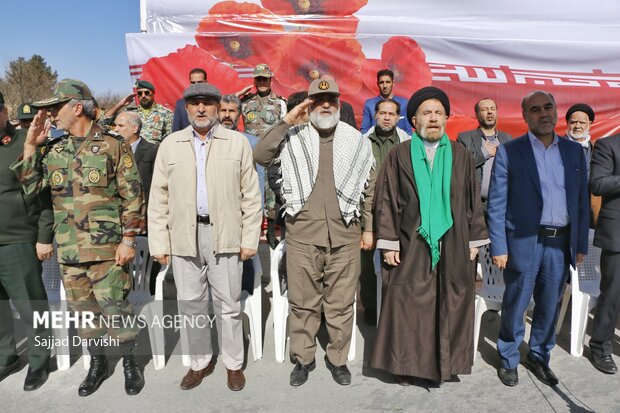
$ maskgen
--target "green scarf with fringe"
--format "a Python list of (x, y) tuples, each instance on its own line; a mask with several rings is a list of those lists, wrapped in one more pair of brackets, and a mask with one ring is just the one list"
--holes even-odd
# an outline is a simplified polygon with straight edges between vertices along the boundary
[(445, 132), (440, 140), (434, 157), (432, 171), (428, 161), (423, 140), (414, 131), (411, 141), (411, 157), (414, 177), (418, 192), (420, 209), (421, 224), (417, 231), (424, 239), (430, 248), (433, 270), (439, 261), (440, 257), (439, 240), (453, 225), (450, 201), (450, 191), (452, 167), (452, 152), (450, 142)]

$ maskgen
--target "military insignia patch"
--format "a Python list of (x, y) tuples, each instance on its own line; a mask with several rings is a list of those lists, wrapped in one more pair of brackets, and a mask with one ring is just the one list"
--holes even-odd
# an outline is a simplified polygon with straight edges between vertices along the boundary
[(7, 144), (11, 143), (12, 139), (10, 136), (4, 136), (6, 137), (2, 138), (1, 143), (2, 141), (2, 145), (9, 145)]
[(255, 112), (249, 112), (246, 117), (248, 121), (254, 121), (256, 118)]
[(96, 145), (93, 145), (91, 148), (92, 153), (98, 153), (100, 149), (100, 146)]
[(60, 185), (63, 181), (62, 173), (58, 170), (57, 170), (53, 172), (51, 176), (51, 180), (52, 184), (56, 186)]
[(318, 88), (321, 90), (325, 90), (329, 89), (329, 82), (325, 81), (323, 81), (318, 84)]
[(94, 170), (93, 168), (88, 174), (88, 180), (92, 183), (98, 183), (100, 179), (100, 174), (98, 170)]
[(121, 143), (121, 148), (123, 152), (123, 153), (127, 153), (128, 152), (128, 148), (126, 143), (124, 142)]
[(64, 149), (64, 147), (59, 145), (58, 145), (54, 147), (54, 149), (57, 153), (61, 153)]
[(129, 154), (125, 154), (124, 156), (123, 154), (122, 162), (125, 168), (130, 168), (133, 166), (133, 162), (132, 158)]

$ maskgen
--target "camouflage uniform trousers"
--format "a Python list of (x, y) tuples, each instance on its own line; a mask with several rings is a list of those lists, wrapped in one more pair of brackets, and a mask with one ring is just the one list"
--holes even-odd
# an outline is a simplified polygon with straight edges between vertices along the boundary
[[(110, 338), (118, 339), (120, 343), (127, 343), (135, 340), (139, 332), (132, 307), (127, 298), (131, 289), (131, 279), (125, 267), (117, 266), (113, 260), (75, 264), (61, 264), (63, 282), (69, 308), (74, 311), (95, 313), (94, 328), (88, 327), (82, 328), (81, 321), (78, 335), (83, 339), (99, 338), (108, 333)], [(102, 316), (107, 317), (109, 321), (108, 325), (98, 322)], [(134, 323), (123, 324), (120, 320), (121, 316), (126, 322), (133, 319)]]

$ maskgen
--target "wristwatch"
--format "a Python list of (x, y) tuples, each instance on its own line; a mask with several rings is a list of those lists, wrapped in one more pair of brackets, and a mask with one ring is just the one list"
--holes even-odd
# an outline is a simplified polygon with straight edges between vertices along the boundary
[(136, 243), (135, 241), (122, 238), (121, 243), (131, 248), (135, 248), (137, 244)]

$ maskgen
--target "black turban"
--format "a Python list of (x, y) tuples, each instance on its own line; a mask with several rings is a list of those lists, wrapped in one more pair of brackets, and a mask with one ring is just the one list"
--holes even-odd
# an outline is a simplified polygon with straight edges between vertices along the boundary
[(429, 86), (420, 89), (413, 94), (409, 100), (407, 106), (407, 119), (412, 127), (413, 125), (412, 120), (419, 106), (425, 101), (431, 99), (436, 99), (440, 101), (444, 107), (446, 113), (449, 117), (450, 111), (450, 105), (448, 97), (445, 92), (438, 88), (433, 86)]
[(591, 122), (593, 122), (595, 118), (595, 114), (592, 108), (588, 105), (584, 103), (578, 103), (571, 106), (566, 113), (566, 114), (565, 118), (567, 122), (572, 114), (576, 112), (583, 112), (587, 114), (590, 121)]

